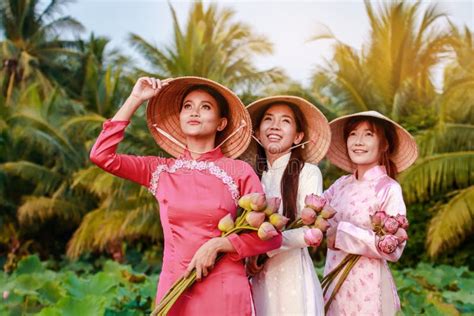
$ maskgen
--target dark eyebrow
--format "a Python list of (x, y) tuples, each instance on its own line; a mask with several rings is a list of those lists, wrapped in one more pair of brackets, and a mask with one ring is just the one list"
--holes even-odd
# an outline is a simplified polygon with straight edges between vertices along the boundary
[[(282, 115), (282, 117), (291, 119), (292, 120), (294, 119), (289, 115)], [(269, 116), (274, 117), (274, 114), (271, 113), (267, 113), (263, 116), (266, 117), (264, 116)]]
[[(213, 105), (212, 101), (208, 100), (204, 99), (206, 100), (203, 100), (202, 102), (210, 104), (212, 107)], [(192, 102), (192, 100), (190, 99), (186, 99), (183, 101), (183, 105), (184, 104), (188, 102)]]

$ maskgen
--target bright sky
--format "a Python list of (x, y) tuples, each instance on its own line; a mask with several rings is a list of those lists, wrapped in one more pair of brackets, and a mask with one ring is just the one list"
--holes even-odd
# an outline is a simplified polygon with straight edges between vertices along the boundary
[[(328, 26), (338, 39), (358, 49), (369, 35), (368, 20), (362, 0), (326, 1), (315, 0), (309, 1), (295, 0), (297, 1), (253, 0), (232, 1), (222, 0), (217, 2), (219, 6), (233, 8), (236, 13), (235, 19), (250, 24), (257, 33), (267, 36), (274, 44), (274, 55), (256, 59), (256, 65), (262, 69), (275, 66), (282, 67), (292, 78), (307, 85), (312, 71), (317, 65), (322, 64), (325, 58), (331, 58), (332, 40), (327, 40), (307, 43), (307, 40), (321, 24)], [(151, 42), (159, 45), (169, 43), (172, 37), (172, 21), (168, 2), (161, 0), (80, 0), (67, 6), (67, 13), (79, 20), (87, 28), (87, 34), (92, 31), (97, 35), (106, 36), (112, 40), (112, 46), (128, 53), (134, 54), (127, 40), (128, 33), (136, 33)], [(439, 8), (448, 13), (455, 24), (459, 26), (467, 25), (474, 31), (474, 5), (472, 0), (452, 0), (450, 1), (437, 1)], [(175, 9), (182, 26), (186, 22), (189, 9), (192, 1), (170, 1)], [(424, 6), (434, 1), (423, 1)]]

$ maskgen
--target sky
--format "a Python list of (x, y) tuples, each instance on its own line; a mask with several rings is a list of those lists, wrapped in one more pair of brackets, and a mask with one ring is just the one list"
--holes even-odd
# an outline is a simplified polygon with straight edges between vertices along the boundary
[[(249, 24), (256, 33), (264, 35), (274, 44), (274, 53), (270, 56), (256, 58), (255, 63), (259, 70), (277, 66), (282, 68), (293, 79), (308, 85), (312, 71), (331, 57), (334, 40), (307, 41), (315, 32), (325, 26), (341, 41), (359, 50), (362, 44), (369, 36), (369, 26), (363, 1), (355, 0), (336, 1), (306, 0), (278, 0), (243, 0), (239, 1), (222, 0), (216, 1), (220, 7), (232, 8), (236, 13), (235, 20)], [(161, 0), (78, 0), (68, 5), (64, 13), (70, 15), (80, 21), (86, 28), (83, 38), (93, 31), (95, 35), (106, 36), (111, 40), (111, 46), (140, 59), (130, 46), (127, 39), (130, 33), (136, 33), (148, 41), (157, 45), (165, 45), (171, 42), (172, 34), (172, 20), (168, 2)], [(470, 0), (422, 1), (422, 7), (436, 2), (441, 10), (448, 13), (452, 21), (459, 26), (466, 25), (474, 31), (474, 1)], [(175, 9), (181, 25), (186, 23), (188, 12), (192, 1), (169, 1)]]

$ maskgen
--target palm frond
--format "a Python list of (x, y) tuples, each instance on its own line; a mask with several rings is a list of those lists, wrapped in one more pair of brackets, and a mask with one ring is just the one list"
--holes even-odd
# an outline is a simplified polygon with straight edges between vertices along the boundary
[(58, 198), (53, 198), (42, 196), (32, 196), (30, 197), (26, 197), (26, 201), (18, 208), (18, 219), (21, 225), (36, 225), (52, 218), (60, 218), (62, 221), (72, 223), (79, 223), (85, 210), (79, 203)]
[(474, 151), (474, 125), (448, 123), (446, 124), (440, 124), (433, 128), (420, 132), (416, 137), (417, 142), (419, 149), (420, 157), (426, 157), (438, 153), (446, 152), (467, 151)]
[(83, 219), (80, 225), (69, 242), (67, 248), (67, 256), (74, 259), (80, 256), (82, 253), (96, 251), (104, 251), (107, 245), (115, 241), (120, 240), (120, 229), (127, 213), (122, 211), (107, 211), (103, 209), (96, 209), (86, 215)]
[(428, 253), (431, 257), (435, 257), (445, 251), (457, 247), (470, 235), (474, 232), (474, 186), (470, 186), (460, 191), (446, 203), (437, 208), (437, 212), (430, 222), (428, 229), (427, 240), (427, 249)]
[(460, 188), (472, 185), (474, 170), (474, 151), (466, 151), (464, 152), (457, 152), (437, 154), (421, 159), (413, 166), (401, 174), (399, 179), (404, 191), (405, 197), (408, 203), (418, 200), (425, 200), (432, 196), (445, 192), (454, 187)]
[(61, 181), (63, 181), (63, 176), (57, 172), (53, 171), (48, 168), (29, 161), (18, 161), (14, 162), (7, 162), (0, 165), (0, 169), (6, 173), (10, 175), (14, 175), (22, 178), (36, 185), (40, 188), (42, 192), (49, 192), (57, 188)]
[(162, 241), (163, 237), (163, 233), (158, 211), (156, 201), (152, 201), (152, 203), (145, 205), (140, 205), (139, 207), (128, 212), (127, 216), (121, 228), (120, 232), (123, 239), (133, 239), (145, 236), (150, 238), (155, 241)]

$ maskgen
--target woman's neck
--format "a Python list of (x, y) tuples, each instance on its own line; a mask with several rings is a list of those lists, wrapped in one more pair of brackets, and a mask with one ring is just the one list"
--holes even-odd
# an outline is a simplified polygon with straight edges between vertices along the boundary
[(199, 158), (202, 154), (210, 151), (214, 149), (215, 147), (215, 137), (211, 138), (207, 138), (191, 137), (187, 137), (187, 139), (186, 144), (192, 158), (195, 159)]
[(285, 152), (275, 153), (273, 154), (267, 151), (265, 151), (266, 156), (268, 163), (269, 163), (271, 167), (275, 161), (281, 157), (291, 152), (289, 151)]
[(357, 165), (357, 171), (356, 175), (358, 180), (362, 179), (366, 172), (372, 168), (380, 164), (377, 162), (374, 163), (361, 165)]

